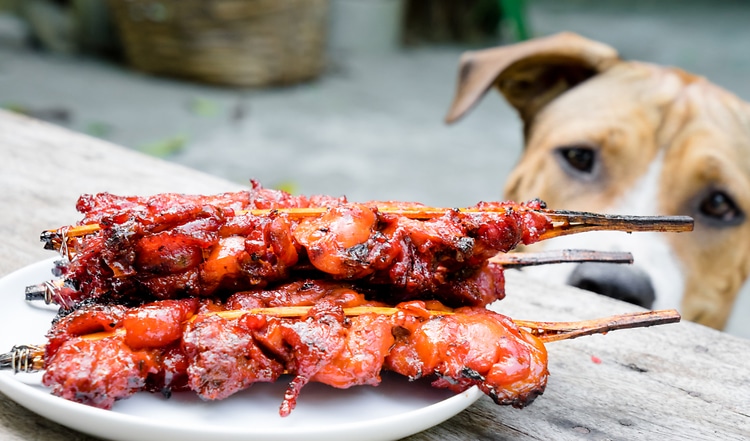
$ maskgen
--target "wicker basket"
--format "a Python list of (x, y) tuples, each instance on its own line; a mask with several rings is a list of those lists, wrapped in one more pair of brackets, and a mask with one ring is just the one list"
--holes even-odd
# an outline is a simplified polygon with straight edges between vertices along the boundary
[(110, 6), (129, 63), (137, 69), (151, 73), (183, 77), (198, 81), (235, 86), (261, 86), (296, 83), (316, 77), (324, 68), (328, 11), (328, 0), (110, 0)]

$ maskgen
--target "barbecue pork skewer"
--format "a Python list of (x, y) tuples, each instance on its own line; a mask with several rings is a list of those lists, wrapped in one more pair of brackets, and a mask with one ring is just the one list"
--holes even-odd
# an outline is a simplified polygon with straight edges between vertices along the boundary
[(545, 342), (631, 327), (668, 323), (680, 320), (676, 311), (656, 311), (576, 323), (552, 323), (516, 321), (483, 308), (449, 309), (438, 303), (417, 301), (389, 307), (370, 302), (348, 288), (325, 282), (313, 297), (297, 286), (288, 289), (287, 297), (269, 294), (267, 305), (279, 303), (289, 306), (258, 306), (257, 296), (235, 295), (222, 305), (206, 299), (163, 300), (131, 309), (118, 305), (89, 305), (59, 319), (48, 334), (48, 343), (43, 346), (21, 346), (0, 357), (0, 367), (29, 372), (44, 369), (43, 382), (55, 395), (105, 409), (141, 390), (170, 394), (174, 390), (193, 389), (203, 400), (223, 399), (258, 382), (279, 381), (282, 375), (291, 374), (291, 380), (280, 409), (281, 416), (289, 415), (303, 386), (312, 380), (340, 388), (361, 385), (377, 385), (384, 368), (415, 380), (424, 377), (434, 386), (459, 392), (476, 385), (497, 403), (523, 407), (544, 391), (548, 374)]
[[(57, 269), (65, 278), (64, 288), (50, 287), (56, 302), (68, 308), (85, 299), (106, 296), (112, 301), (138, 301), (189, 296), (210, 296), (277, 283), (289, 279), (296, 270), (313, 268), (317, 277), (325, 276), (339, 280), (354, 280), (371, 291), (386, 286), (392, 303), (427, 296), (454, 306), (483, 306), (504, 296), (502, 268), (490, 260), (493, 255), (546, 238), (594, 229), (683, 231), (692, 228), (691, 218), (637, 218), (544, 210), (540, 200), (527, 203), (481, 203), (465, 209), (441, 209), (397, 202), (355, 204), (324, 196), (305, 198), (257, 187), (254, 195), (237, 202), (237, 194), (201, 197), (158, 195), (148, 198), (127, 198), (110, 195), (83, 196), (77, 206), (85, 215), (83, 228), (90, 228), (86, 222), (96, 222), (96, 229), (90, 234), (68, 240), (72, 227), (60, 229), (62, 252), (74, 257)], [(45, 240), (56, 243), (48, 234)]]
[(500, 251), (508, 251), (521, 242), (530, 243), (546, 227), (547, 219), (526, 208), (507, 205), (505, 212), (465, 213), (449, 210), (444, 216), (424, 221), (380, 213), (376, 209), (360, 204), (343, 204), (329, 208), (323, 216), (294, 219), (281, 212), (267, 216), (239, 215), (226, 217), (221, 212), (180, 206), (181, 216), (173, 215), (171, 224), (164, 219), (116, 223), (82, 240), (76, 247), (75, 257), (58, 269), (65, 279), (68, 290), (56, 300), (61, 304), (73, 305), (81, 300), (109, 295), (118, 300), (172, 298), (187, 296), (209, 296), (286, 281), (300, 268), (313, 268), (318, 275), (340, 280), (357, 280), (373, 289), (384, 287), (401, 302), (426, 293), (453, 306), (486, 304), (502, 295), (501, 284), (494, 290), (495, 280), (502, 280), (501, 268), (487, 260)]
[(381, 370), (389, 370), (414, 379), (429, 378), (434, 386), (460, 391), (476, 385), (497, 403), (523, 407), (544, 391), (548, 375), (545, 342), (629, 327), (679, 321), (676, 311), (651, 313), (641, 316), (577, 323), (516, 322), (483, 307), (504, 296), (503, 266), (495, 255), (547, 238), (596, 229), (631, 231), (686, 231), (693, 227), (689, 217), (639, 218), (546, 210), (540, 200), (527, 203), (482, 203), (463, 209), (444, 209), (399, 202), (348, 203), (344, 198), (293, 196), (254, 185), (251, 191), (209, 196), (164, 194), (147, 197), (126, 197), (103, 194), (80, 198), (77, 207), (85, 216), (79, 225), (43, 233), (44, 242), (70, 259), (55, 267), (63, 283), (52, 281), (43, 285), (46, 297), (63, 306), (42, 347), (21, 346), (0, 357), (0, 365), (19, 371), (44, 370), (43, 382), (58, 396), (104, 408), (141, 390), (160, 392), (190, 389), (206, 400), (223, 399), (257, 382), (276, 381), (283, 375), (292, 376), (279, 413), (289, 415), (303, 386), (312, 380), (340, 388), (379, 383)]
[[(686, 216), (650, 216), (606, 215), (584, 212), (546, 210), (542, 210), (553, 224), (553, 229), (542, 234), (544, 239), (589, 231), (605, 230), (630, 232), (641, 231), (680, 232), (689, 231), (692, 220)], [(376, 202), (364, 203), (383, 214), (394, 215), (416, 220), (426, 220), (438, 218), (451, 211), (462, 213), (500, 213), (518, 205), (508, 202), (482, 208), (473, 207), (463, 208), (444, 208), (423, 206), (416, 204), (410, 207), (391, 206)], [(59, 250), (63, 255), (69, 255), (70, 251), (68, 247), (71, 239), (95, 233), (106, 227), (96, 223), (91, 223), (44, 231), (39, 237), (45, 245), (45, 249)], [(329, 211), (329, 207), (312, 207), (308, 208), (282, 208), (243, 210), (228, 214), (239, 215), (266, 216), (284, 214), (293, 219), (300, 219), (323, 216)]]
[[(519, 268), (523, 267), (562, 263), (599, 262), (629, 264), (633, 264), (633, 257), (631, 253), (625, 252), (616, 252), (572, 249), (568, 250), (554, 250), (538, 252), (499, 253), (488, 260), (492, 264), (499, 265), (504, 268)], [(57, 300), (65, 289), (65, 281), (62, 277), (34, 285), (27, 286), (25, 290), (25, 299), (32, 302), (41, 301), (47, 304), (59, 304)], [(302, 268), (306, 270), (311, 268)]]

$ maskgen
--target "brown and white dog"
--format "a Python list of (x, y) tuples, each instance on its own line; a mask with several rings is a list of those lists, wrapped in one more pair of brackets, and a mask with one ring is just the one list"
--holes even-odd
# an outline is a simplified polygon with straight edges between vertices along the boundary
[(461, 117), (494, 86), (520, 114), (524, 126), (525, 150), (506, 183), (505, 196), (514, 200), (543, 199), (550, 208), (633, 215), (689, 215), (696, 221), (693, 233), (588, 233), (560, 238), (538, 244), (546, 248), (602, 249), (633, 252), (634, 266), (595, 264), (548, 266), (543, 269), (557, 273), (544, 276), (652, 308), (680, 308), (684, 318), (720, 329), (725, 326), (738, 293), (750, 270), (750, 141), (750, 105), (702, 78), (676, 68), (620, 59), (613, 48), (568, 32), (502, 47), (465, 53), (461, 58), (457, 92), (446, 120), (451, 123)]

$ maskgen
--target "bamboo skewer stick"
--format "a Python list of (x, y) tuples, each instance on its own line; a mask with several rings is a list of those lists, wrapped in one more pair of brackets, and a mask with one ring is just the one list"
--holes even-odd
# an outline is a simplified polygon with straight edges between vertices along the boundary
[(518, 320), (513, 321), (520, 327), (525, 328), (546, 343), (556, 341), (571, 339), (594, 334), (605, 334), (613, 330), (639, 328), (679, 322), (681, 317), (678, 311), (673, 309), (622, 314), (605, 318), (573, 322), (538, 322)]
[[(309, 306), (291, 306), (289, 307), (278, 307), (256, 308), (245, 310), (237, 310), (219, 311), (207, 313), (206, 315), (216, 315), (229, 320), (238, 318), (246, 314), (261, 315), (269, 315), (277, 317), (291, 318), (304, 316), (313, 308)], [(405, 311), (405, 308), (370, 306), (360, 306), (356, 307), (343, 308), (344, 315), (349, 316), (355, 316), (372, 313), (382, 315), (393, 315), (401, 311)], [(432, 316), (450, 315), (454, 313), (449, 310), (428, 310), (428, 313)]]
[[(687, 216), (647, 216), (607, 215), (584, 212), (551, 211), (542, 211), (553, 223), (553, 227), (541, 235), (540, 240), (588, 231), (607, 231), (642, 232), (646, 231), (677, 232), (693, 231), (693, 219)], [(451, 211), (470, 213), (501, 213), (507, 211), (506, 207), (462, 208), (413, 207), (379, 206), (378, 211), (382, 213), (399, 215), (414, 219), (426, 220), (440, 217)], [(69, 239), (94, 233), (102, 227), (98, 223), (91, 224), (63, 227), (56, 230), (47, 230), (42, 232), (40, 237), (45, 249), (64, 250)], [(325, 207), (258, 209), (238, 212), (239, 215), (246, 214), (257, 216), (267, 216), (273, 213), (284, 213), (293, 218), (320, 216), (329, 210)]]
[(25, 288), (25, 301), (32, 301), (43, 300), (45, 304), (51, 304), (55, 302), (54, 297), (57, 290), (61, 289), (64, 285), (64, 279), (55, 279), (34, 285), (30, 285)]
[[(450, 208), (428, 207), (395, 207), (386, 205), (376, 207), (380, 213), (399, 215), (409, 218), (426, 220), (443, 216), (446, 212), (454, 211), (474, 213), (489, 212), (505, 212), (507, 208)], [(325, 207), (296, 207), (292, 208), (258, 209), (238, 211), (237, 215), (267, 216), (273, 213), (281, 213), (286, 214), (294, 219), (324, 215), (329, 209)], [(70, 238), (83, 236), (94, 233), (102, 227), (98, 223), (89, 224), (66, 227), (56, 230), (47, 230), (42, 233), (41, 238), (43, 242), (55, 243), (62, 242), (63, 237)]]
[(538, 252), (525, 252), (503, 253), (498, 254), (489, 259), (490, 262), (501, 265), (505, 268), (513, 268), (551, 264), (566, 263), (599, 262), (629, 264), (633, 264), (633, 257), (631, 253), (627, 252), (615, 252), (588, 250), (568, 249), (566, 250), (557, 250)]
[[(489, 261), (507, 268), (517, 268), (521, 267), (563, 263), (598, 262), (633, 264), (633, 257), (631, 253), (625, 252), (614, 252), (587, 250), (574, 250), (558, 250), (538, 252), (501, 253), (493, 257)], [(56, 279), (25, 287), (25, 301), (42, 301), (46, 304), (53, 304), (55, 292), (64, 286), (64, 279)], [(300, 270), (315, 270), (311, 265)]]
[[(520, 320), (513, 320), (515, 324), (546, 343), (576, 338), (600, 333), (604, 334), (614, 330), (638, 328), (679, 322), (681, 318), (677, 310), (658, 310), (654, 311), (621, 314), (604, 318), (574, 322), (540, 322)], [(31, 373), (44, 369), (44, 345), (20, 345), (14, 347), (8, 352), (0, 355), (0, 369), (12, 369), (14, 373), (23, 372)], [(312, 307), (278, 307), (274, 308), (260, 308), (244, 310), (221, 311), (210, 313), (231, 320), (246, 314), (264, 314), (282, 317), (298, 317), (307, 314)], [(349, 316), (371, 313), (391, 315), (404, 310), (399, 308), (362, 306), (362, 307), (344, 308), (344, 313)], [(123, 330), (119, 329), (114, 331), (90, 334), (81, 338), (98, 339), (117, 334)], [(430, 310), (429, 314), (434, 316), (455, 314), (451, 311)]]
[[(628, 329), (680, 322), (681, 316), (677, 310), (671, 309), (620, 314), (604, 318), (573, 322), (543, 322), (519, 320), (513, 320), (515, 324), (546, 342), (558, 341), (570, 339), (622, 329)], [(279, 317), (298, 317), (307, 314), (312, 307), (306, 306), (297, 307), (282, 307), (258, 308), (247, 310), (218, 311), (210, 314), (219, 316), (229, 320), (238, 318), (246, 314), (272, 315)], [(344, 308), (344, 315), (353, 316), (371, 313), (383, 315), (393, 315), (404, 309), (393, 307), (374, 307), (363, 306), (359, 307)], [(455, 313), (450, 310), (428, 310), (429, 314), (433, 316), (450, 315)]]
[(8, 352), (0, 355), (0, 370), (5, 369), (12, 369), (14, 373), (23, 372), (32, 373), (44, 369), (44, 346), (36, 345), (19, 345), (14, 347)]
[(553, 223), (553, 227), (542, 234), (540, 240), (589, 231), (653, 232), (683, 232), (692, 231), (694, 222), (690, 216), (646, 216), (612, 215), (567, 211), (557, 211), (548, 213)]

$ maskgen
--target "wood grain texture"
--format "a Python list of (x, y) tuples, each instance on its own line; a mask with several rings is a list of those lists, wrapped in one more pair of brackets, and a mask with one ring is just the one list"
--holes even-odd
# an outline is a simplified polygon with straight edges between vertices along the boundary
[(241, 185), (222, 180), (178, 165), (154, 158), (49, 124), (6, 112), (0, 112), (0, 206), (3, 210), (0, 226), (2, 258), (0, 262), (0, 273), (4, 274), (49, 256), (37, 243), (39, 233), (45, 229), (70, 224), (80, 218), (75, 209), (75, 203), (81, 194), (88, 193), (109, 192), (123, 194), (150, 194), (162, 192), (207, 193), (237, 190)]
[[(617, 331), (610, 334), (548, 344), (551, 374), (546, 392), (529, 407), (521, 410), (497, 406), (486, 398), (445, 423), (407, 439), (414, 441), (439, 440), (728, 440), (750, 440), (750, 341), (685, 322), (651, 328)], [(44, 229), (71, 223), (78, 218), (73, 206), (80, 194), (104, 191), (127, 194), (147, 194), (169, 191), (208, 193), (236, 190), (242, 186), (53, 126), (0, 111), (0, 238), (0, 276), (49, 256), (49, 252), (42, 250), (37, 235)], [(548, 321), (589, 319), (637, 310), (637, 307), (567, 287), (546, 286), (515, 271), (508, 272), (507, 298), (494, 305), (497, 310), (518, 319)], [(92, 439), (38, 416), (0, 395), (0, 440), (88, 440)]]
[[(444, 424), (409, 438), (410, 440), (465, 439), (466, 432), (474, 439), (519, 440), (647, 440), (655, 439), (750, 440), (750, 342), (696, 324), (684, 322), (646, 329), (616, 331), (607, 335), (586, 337), (577, 340), (549, 343), (550, 377), (546, 392), (530, 406), (521, 410), (496, 406), (488, 399), (482, 399), (470, 409)], [(580, 320), (638, 310), (633, 306), (571, 288), (546, 286), (513, 271), (508, 274), (508, 297), (494, 305), (495, 309), (519, 319), (542, 320)], [(483, 429), (471, 428), (479, 423), (486, 425)]]

